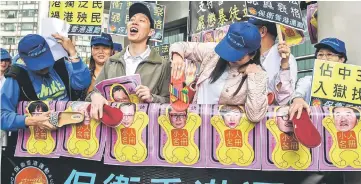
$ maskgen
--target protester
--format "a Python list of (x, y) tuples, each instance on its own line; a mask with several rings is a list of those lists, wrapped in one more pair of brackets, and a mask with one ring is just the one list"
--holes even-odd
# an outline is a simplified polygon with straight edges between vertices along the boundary
[[(336, 38), (325, 38), (319, 43), (315, 45), (316, 50), (315, 55), (316, 59), (325, 60), (329, 61), (334, 62), (346, 63), (347, 59), (345, 44), (344, 42)], [(310, 110), (309, 103), (311, 96), (312, 76), (305, 76), (298, 81), (296, 89), (291, 101), (290, 112), (290, 118), (291, 120), (294, 116), (297, 111), (297, 119), (299, 119), (303, 108), (310, 114)]]
[(40, 116), (34, 117), (26, 117), (15, 112), (19, 101), (54, 100), (60, 100), (64, 101), (77, 99), (71, 94), (75, 90), (85, 90), (90, 84), (90, 73), (87, 67), (78, 56), (74, 46), (69, 38), (63, 37), (58, 34), (53, 35), (68, 53), (69, 57), (61, 59), (55, 62), (51, 51), (45, 39), (39, 35), (34, 34), (29, 34), (20, 40), (18, 48), (20, 57), (24, 61), (25, 65), (18, 64), (14, 64), (6, 75), (4, 86), (7, 90), (1, 90), (1, 129), (6, 130), (15, 130), (23, 128), (27, 126), (38, 126), (44, 129), (51, 129), (55, 128), (49, 122), (49, 112), (45, 113)]
[(105, 63), (109, 58), (111, 55), (113, 51), (113, 43), (112, 38), (109, 34), (103, 33), (102, 32), (101, 36), (93, 36), (91, 40), (91, 55), (89, 63), (89, 67), (92, 79), (91, 84), (88, 89), (84, 90), (80, 98), (81, 101), (84, 101), (86, 97), (93, 89), (97, 77), (100, 73)]
[[(165, 61), (155, 50), (150, 48), (147, 44), (154, 31), (154, 22), (149, 10), (143, 3), (134, 3), (129, 9), (129, 15), (130, 19), (127, 25), (128, 41), (129, 39), (130, 44), (127, 48), (111, 57), (105, 64), (95, 83), (99, 82), (106, 79), (135, 74), (140, 74), (142, 85), (136, 86), (136, 94), (143, 102), (150, 103), (165, 103), (169, 102), (169, 88), (168, 88), (170, 76), (170, 65), (169, 61)], [(103, 112), (103, 105), (108, 103), (106, 99), (96, 90), (89, 94), (87, 100), (91, 100), (92, 104), (91, 109), (91, 116), (96, 119), (102, 118)]]
[(181, 42), (171, 45), (169, 52), (172, 59), (172, 77), (176, 78), (180, 78), (183, 72), (185, 65), (184, 59), (202, 63), (199, 76), (196, 87), (197, 89), (194, 99), (194, 103), (203, 104), (245, 105), (247, 118), (251, 121), (258, 122), (265, 116), (267, 109), (267, 73), (261, 68), (259, 58), (259, 52), (261, 37), (256, 26), (249, 23), (242, 22), (232, 24), (225, 38), (219, 44), (213, 43)]
[[(295, 84), (297, 80), (297, 63), (294, 57), (290, 52), (290, 48), (285, 42), (281, 42), (275, 45), (275, 41), (277, 36), (277, 29), (275, 23), (268, 22), (253, 18), (251, 18), (247, 21), (257, 26), (259, 31), (261, 35), (261, 63), (264, 69), (266, 70), (268, 78), (268, 88), (269, 92), (273, 92), (275, 95), (275, 103), (278, 105), (284, 105), (288, 103), (291, 98), (295, 88)], [(283, 53), (286, 57), (284, 58), (280, 57)]]
[(12, 58), (11, 57), (9, 53), (5, 49), (1, 48), (1, 59), (0, 76), (0, 89), (2, 89), (2, 87), (5, 81), (4, 73), (5, 75), (5, 73), (8, 69), (10, 67)]

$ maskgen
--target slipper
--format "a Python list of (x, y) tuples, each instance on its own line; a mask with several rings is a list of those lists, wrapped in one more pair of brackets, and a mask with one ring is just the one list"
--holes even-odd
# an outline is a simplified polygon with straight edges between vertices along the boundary
[[(103, 108), (103, 117), (101, 118), (101, 122), (107, 126), (112, 127), (112, 128), (116, 127), (120, 125), (123, 118), (123, 114), (121, 110), (118, 108), (112, 107), (108, 105), (104, 105)], [(90, 104), (87, 108), (87, 109), (89, 113), (91, 109), (91, 105)]]
[(297, 119), (295, 116), (292, 121), (293, 122), (294, 130), (295, 135), (299, 142), (308, 148), (314, 148), (320, 145), (321, 143), (321, 138), (320, 134), (316, 128), (313, 124), (306, 110), (304, 108), (303, 110), (300, 119)]
[(269, 92), (267, 96), (268, 100), (268, 105), (272, 105), (275, 99), (275, 94), (273, 92)]
[(56, 111), (58, 112), (54, 112), (50, 113), (49, 122), (54, 126), (59, 128), (65, 126), (65, 125), (76, 124), (80, 123), (84, 121), (84, 114), (80, 112), (62, 112)]
[(189, 106), (189, 92), (188, 88), (185, 84), (185, 78), (184, 73), (181, 78), (177, 79), (171, 78), (171, 84), (169, 85), (170, 97), (170, 102), (173, 109), (179, 112), (181, 111), (185, 111)]

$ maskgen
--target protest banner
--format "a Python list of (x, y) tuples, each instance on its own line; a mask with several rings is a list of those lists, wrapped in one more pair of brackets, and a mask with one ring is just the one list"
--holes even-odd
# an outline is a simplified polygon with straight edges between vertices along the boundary
[[(132, 4), (137, 2), (127, 1), (113, 1), (111, 2), (110, 3), (109, 18), (108, 25), (108, 33), (111, 34), (116, 34), (122, 36), (127, 36), (127, 24), (130, 18), (128, 12), (129, 14), (129, 8)], [(151, 40), (161, 42), (163, 39), (164, 26), (165, 6), (154, 3), (142, 2), (144, 4), (149, 8), (152, 17), (154, 21), (154, 33), (151, 38)]]
[(305, 37), (303, 33), (303, 31), (298, 31), (300, 30), (293, 29), (289, 27), (281, 25), (281, 29), (284, 40), (289, 46), (293, 46), (298, 45), (304, 43), (305, 39)]
[(302, 13), (299, 5), (299, 1), (246, 1), (247, 12), (247, 16), (254, 17), (258, 19), (262, 19), (262, 20), (276, 23), (302, 31), (304, 30), (304, 24), (302, 18)]
[(170, 44), (163, 44), (161, 45), (155, 46), (153, 47), (155, 50), (163, 59), (168, 60), (169, 60), (169, 50)]
[(360, 85), (361, 79), (361, 67), (355, 65), (347, 64), (336, 62), (331, 62), (319, 60), (315, 60), (313, 72), (313, 76), (311, 98), (311, 105), (316, 106), (324, 106), (328, 107), (333, 106), (352, 106), (361, 107), (361, 89)]
[(50, 1), (49, 4), (50, 5), (49, 10), (49, 17), (56, 18), (63, 20), (70, 24), (69, 35), (100, 35), (102, 31), (102, 26), (104, 3), (103, 1)]
[(228, 25), (232, 24), (234, 22), (244, 21), (247, 19), (243, 17), (247, 14), (246, 13), (245, 1), (213, 1), (190, 1), (190, 34), (195, 34), (204, 31), (214, 29)]
[[(284, 170), (293, 171), (297, 170), (312, 171), (318, 171), (318, 155), (319, 149), (318, 147), (310, 149), (301, 144), (297, 139), (294, 132), (294, 127), (292, 122), (288, 120), (288, 114), (289, 106), (284, 106), (280, 107), (269, 107), (268, 112), (269, 116), (260, 122), (261, 126), (262, 134), (262, 170)], [(321, 119), (316, 115), (319, 115), (315, 113), (311, 119), (314, 126), (320, 131), (320, 125)], [(312, 108), (312, 113), (315, 112), (318, 112), (318, 108)]]
[(319, 171), (361, 171), (361, 148), (360, 150), (361, 142), (360, 138), (361, 128), (360, 109), (353, 107), (323, 107), (318, 114), (322, 116), (322, 143), (320, 148), (319, 161)]

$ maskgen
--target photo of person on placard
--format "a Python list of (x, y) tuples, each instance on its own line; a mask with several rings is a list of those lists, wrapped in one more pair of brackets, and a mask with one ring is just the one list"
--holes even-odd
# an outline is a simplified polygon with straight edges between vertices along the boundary
[(335, 107), (332, 112), (333, 114), (333, 115), (335, 126), (338, 131), (345, 132), (352, 130), (356, 125), (358, 120), (360, 119), (360, 112), (355, 109), (350, 108), (346, 107)]
[(123, 118), (121, 124), (125, 126), (123, 127), (129, 127), (133, 124), (135, 116), (136, 110), (136, 105), (133, 103), (122, 103), (124, 104), (120, 104), (120, 108), (123, 113)]
[(356, 168), (361, 168), (361, 153), (359, 136), (361, 131), (360, 118), (360, 112), (358, 109), (351, 107), (330, 107), (330, 115), (325, 117), (322, 121), (324, 128), (328, 131), (329, 135), (326, 134), (325, 139), (332, 137), (333, 142), (331, 147), (330, 145), (326, 146), (330, 161), (332, 162), (332, 164), (338, 168), (345, 168), (349, 166)]
[(240, 123), (241, 118), (243, 117), (243, 113), (244, 113), (242, 109), (238, 106), (222, 106), (220, 110), (220, 113), (224, 121), (224, 124), (228, 127), (232, 129), (236, 128)]
[(111, 97), (111, 101), (115, 102), (130, 103), (131, 101), (129, 97), (128, 91), (127, 91), (123, 85), (119, 84), (114, 84), (110, 89), (111, 92), (110, 97)]
[(40, 101), (34, 101), (36, 102), (31, 102), (28, 107), (28, 110), (32, 117), (33, 116), (39, 116), (44, 112), (48, 112), (49, 110), (49, 108), (44, 102)]
[(224, 37), (226, 34), (225, 30), (223, 29), (217, 29), (215, 32), (215, 42), (217, 43), (221, 41)]
[(171, 107), (168, 109), (168, 113), (171, 125), (175, 128), (180, 129), (181, 129), (185, 126), (187, 122), (186, 123), (187, 119), (187, 113), (186, 111), (180, 112), (174, 111)]
[(283, 106), (278, 109), (276, 113), (276, 119), (277, 125), (280, 131), (284, 132), (285, 133), (292, 133), (294, 130), (293, 123), (289, 118), (288, 111), (289, 113), (289, 106)]
[(214, 42), (214, 36), (213, 29), (212, 31), (208, 31), (204, 33), (203, 37), (204, 43), (209, 42)]

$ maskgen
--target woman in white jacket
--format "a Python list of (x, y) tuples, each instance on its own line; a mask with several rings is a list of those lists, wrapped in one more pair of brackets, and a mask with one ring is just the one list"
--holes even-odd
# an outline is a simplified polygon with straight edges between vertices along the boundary
[[(346, 63), (347, 59), (345, 44), (344, 42), (336, 38), (325, 38), (319, 43), (315, 45), (316, 51), (315, 55), (317, 59), (330, 61), (335, 62)], [(297, 83), (295, 92), (291, 101), (291, 105), (289, 110), (290, 114), (290, 118), (291, 120), (297, 111), (297, 119), (299, 119), (301, 115), (302, 109), (305, 108), (309, 114), (310, 112), (309, 101), (310, 101), (312, 81), (312, 76), (306, 76), (301, 78)]]

